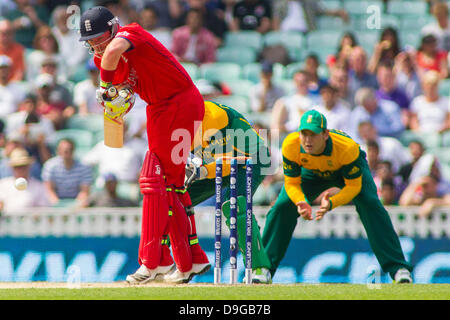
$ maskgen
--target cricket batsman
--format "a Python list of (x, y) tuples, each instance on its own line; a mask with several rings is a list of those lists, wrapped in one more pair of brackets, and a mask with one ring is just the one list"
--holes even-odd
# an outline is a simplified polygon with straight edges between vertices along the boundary
[[(197, 133), (191, 148), (192, 158), (187, 164), (186, 171), (185, 185), (190, 196), (190, 201), (185, 202), (187, 212), (191, 221), (190, 239), (193, 243), (197, 243), (197, 233), (195, 225), (193, 207), (215, 195), (215, 160), (219, 157), (251, 157), (253, 162), (252, 194), (254, 194), (259, 185), (264, 179), (263, 169), (270, 167), (270, 153), (264, 141), (252, 127), (242, 114), (227, 106), (210, 101), (205, 101), (205, 112), (201, 127)], [(271, 283), (271, 277), (270, 272), (271, 264), (263, 248), (259, 227), (253, 215), (252, 246), (252, 283)], [(246, 229), (246, 186), (245, 182), (246, 172), (245, 161), (238, 161), (237, 206), (238, 206), (237, 225), (238, 239), (245, 239)], [(223, 177), (222, 184), (225, 191), (224, 199), (229, 199), (229, 189), (230, 161), (225, 159), (223, 163)], [(223, 203), (223, 212), (226, 218), (226, 223), (229, 228), (230, 208), (229, 200)], [(240, 251), (245, 260), (245, 241), (238, 241)]]
[[(120, 26), (118, 19), (106, 7), (98, 6), (87, 10), (80, 16), (80, 41), (84, 41), (94, 54), (94, 61), (100, 70), (100, 87), (97, 91), (97, 98), (105, 108), (105, 114), (113, 120), (126, 114), (132, 108), (134, 99), (133, 94), (137, 93), (148, 104), (146, 110), (147, 120), (148, 150), (143, 164), (139, 181), (143, 197), (142, 220), (142, 229), (138, 255), (140, 268), (126, 279), (131, 284), (144, 283), (160, 279), (164, 275), (175, 272), (174, 259), (177, 269), (192, 276), (205, 272), (211, 267), (206, 256), (198, 243), (194, 248), (188, 243), (188, 218), (179, 196), (175, 189), (184, 185), (185, 164), (195, 132), (194, 123), (203, 120), (204, 108), (203, 99), (186, 71), (175, 58), (163, 45), (136, 23)], [(172, 132), (178, 129), (188, 130), (192, 141), (188, 141), (181, 162), (172, 159), (172, 148), (180, 142), (171, 140)], [(121, 89), (121, 94), (112, 100), (109, 94), (111, 86)], [(173, 260), (168, 245), (168, 235), (172, 246)]]
[[(378, 198), (376, 187), (368, 166), (365, 152), (361, 150), (358, 144), (342, 131), (327, 129), (327, 121), (324, 115), (315, 110), (310, 110), (301, 117), (299, 131), (289, 134), (283, 142), (282, 146), (284, 185), (274, 205), (268, 213), (262, 238), (264, 246), (272, 264), (271, 272), (273, 276), (287, 249), (297, 222), (299, 215), (306, 220), (313, 220), (311, 204), (319, 195), (323, 194), (319, 208), (315, 214), (315, 220), (321, 220), (326, 213), (339, 206), (353, 202), (365, 229), (372, 249), (383, 271), (389, 273), (396, 283), (412, 283), (411, 272), (413, 267), (405, 260), (398, 237), (394, 229), (388, 213)], [(339, 192), (331, 196), (327, 190), (333, 187), (341, 188)]]

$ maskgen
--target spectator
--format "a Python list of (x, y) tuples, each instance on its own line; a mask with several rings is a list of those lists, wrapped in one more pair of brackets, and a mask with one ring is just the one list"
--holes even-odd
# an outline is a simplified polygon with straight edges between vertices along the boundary
[(447, 3), (443, 2), (436, 2), (432, 7), (431, 12), (437, 21), (430, 23), (426, 25), (422, 28), (422, 35), (425, 36), (430, 34), (437, 38), (438, 44), (438, 48), (446, 51), (450, 51), (450, 32), (449, 13)]
[(116, 176), (112, 173), (108, 173), (103, 175), (104, 187), (102, 191), (95, 193), (90, 197), (89, 202), (89, 207), (136, 207), (140, 205), (138, 203), (129, 199), (122, 198), (117, 195), (117, 189), (118, 181)]
[(64, 128), (66, 119), (67, 119), (75, 113), (73, 106), (67, 105), (64, 95), (64, 88), (55, 83), (54, 77), (46, 73), (43, 73), (37, 77), (35, 84), (37, 89), (37, 113), (52, 121), (55, 130), (59, 130)]
[(216, 54), (217, 44), (213, 34), (203, 26), (203, 17), (201, 11), (196, 9), (190, 9), (186, 18), (186, 25), (173, 30), (172, 37), (172, 53), (182, 62), (189, 62), (199, 64), (215, 62), (216, 58)]
[(101, 105), (97, 103), (96, 95), (96, 91), (99, 86), (99, 76), (100, 72), (94, 62), (92, 58), (86, 63), (86, 67), (89, 73), (89, 78), (80, 82), (76, 84), (74, 88), (74, 92), (73, 96), (75, 105), (78, 109), (79, 114), (84, 116), (92, 113), (99, 114), (103, 114), (103, 109)]
[(271, 112), (275, 102), (285, 94), (282, 88), (274, 84), (272, 80), (273, 74), (273, 64), (265, 60), (261, 65), (260, 82), (254, 86), (251, 90), (249, 95), (250, 99), (251, 107), (254, 112)]
[(49, 56), (42, 60), (41, 64), (41, 68), (37, 77), (38, 77), (42, 74), (47, 74), (53, 77), (54, 81), (54, 91), (58, 93), (52, 94), (60, 100), (63, 100), (66, 105), (73, 105), (73, 97), (71, 91), (73, 84), (65, 79), (65, 77), (60, 77), (61, 74), (58, 71), (58, 61), (52, 57)]
[(222, 0), (223, 5), (224, 17), (225, 23), (230, 27), (233, 22), (233, 17), (234, 7), (239, 0)]
[(177, 27), (177, 20), (182, 13), (182, 7), (180, 4), (180, 0), (158, 0), (144, 1), (136, 0), (134, 8), (137, 12), (141, 12), (146, 6), (150, 6), (157, 10), (158, 14), (158, 22), (157, 27), (163, 29), (170, 30)]
[(399, 203), (403, 206), (420, 205), (418, 213), (420, 217), (428, 217), (436, 207), (441, 206), (450, 205), (450, 194), (446, 194), (439, 191), (439, 178), (432, 174), (423, 177), (412, 183), (405, 189), (400, 198)]
[(57, 144), (57, 156), (50, 159), (44, 164), (42, 175), (42, 179), (49, 194), (51, 204), (56, 205), (63, 199), (75, 199), (78, 207), (86, 207), (90, 191), (90, 187), (92, 183), (92, 174), (91, 169), (74, 158), (75, 145), (72, 140), (64, 138)]
[(396, 29), (392, 27), (388, 27), (381, 32), (379, 42), (375, 44), (374, 54), (371, 57), (367, 68), (370, 73), (376, 73), (379, 63), (393, 63), (395, 58), (400, 52), (401, 46), (399, 42), (399, 38)]
[(376, 177), (376, 172), (380, 163), (379, 154), (379, 146), (377, 142), (372, 140), (371, 140), (367, 142), (367, 160), (372, 177)]
[(394, 73), (396, 77), (396, 81), (398, 85), (398, 88), (402, 89), (405, 93), (410, 101), (411, 101), (416, 97), (422, 94), (421, 83), (418, 75), (416, 71), (415, 64), (409, 52), (400, 52), (395, 59), (394, 69)]
[(344, 66), (346, 70), (349, 65), (349, 61), (352, 50), (355, 47), (359, 45), (355, 36), (352, 32), (345, 32), (342, 36), (340, 40), (337, 52), (335, 55), (330, 55), (327, 60), (327, 64), (330, 69), (335, 65), (339, 65)]
[(399, 106), (394, 102), (386, 100), (379, 100), (376, 98), (374, 90), (370, 88), (362, 88), (357, 91), (355, 98), (356, 105), (351, 114), (351, 129), (350, 131), (358, 142), (361, 142), (361, 137), (359, 137), (357, 129), (361, 122), (371, 122), (374, 126), (380, 136), (385, 136), (398, 137), (404, 130), (404, 126), (401, 119), (401, 112)]
[(401, 178), (395, 175), (390, 161), (380, 160), (377, 166), (374, 177), (374, 181), (377, 188), (377, 192), (379, 197), (381, 197), (383, 188), (383, 182), (387, 180), (393, 181), (392, 182), (394, 190), (394, 197), (395, 201), (401, 193)]
[(331, 68), (330, 73), (329, 84), (337, 90), (337, 94), (343, 104), (352, 109), (354, 106), (354, 99), (351, 91), (350, 90), (348, 81), (349, 77), (348, 76), (348, 72), (346, 68), (340, 64), (336, 64)]
[(14, 40), (14, 30), (10, 21), (5, 19), (3, 20), (0, 19), (0, 55), (6, 55), (11, 59), (12, 63), (10, 75), (8, 80), (13, 80), (20, 81), (24, 79), (25, 71), (26, 68), (24, 54), (25, 50), (24, 46)]
[(1, 150), (0, 159), (0, 179), (7, 177), (9, 177), (13, 175), (11, 166), (9, 164), (9, 158), (12, 152), (16, 148), (22, 148), (23, 150), (23, 145), (22, 138), (17, 135), (8, 135), (4, 134), (4, 146)]
[(13, 0), (4, 0), (0, 2), (0, 17), (1, 17), (5, 16), (8, 12), (14, 9), (15, 9), (16, 6), (14, 2), (16, 2)]
[[(425, 148), (422, 142), (418, 140), (412, 140), (409, 144), (408, 149), (409, 147), (410, 158), (411, 160), (407, 163), (401, 166), (398, 171), (398, 175), (402, 178), (403, 187), (406, 187), (410, 180), (410, 176), (417, 164), (419, 164), (418, 168), (422, 166), (419, 161), (425, 153)], [(416, 172), (413, 176), (417, 176)]]
[[(33, 160), (28, 154), (26, 150), (21, 148), (15, 148), (11, 153), (9, 160), (9, 163), (12, 168), (13, 174), (12, 176), (0, 179), (0, 211), (6, 214), (21, 213), (19, 212), (25, 213), (25, 210), (29, 211), (30, 208), (48, 206), (49, 202), (45, 188), (43, 183), (30, 176), (30, 166), (33, 162)], [(20, 177), (26, 179), (28, 183), (26, 189), (20, 191), (15, 188), (15, 180)]]
[(407, 151), (400, 142), (400, 141), (394, 138), (390, 137), (380, 137), (377, 132), (376, 128), (371, 124), (373, 123), (366, 121), (368, 122), (361, 122), (358, 127), (358, 135), (361, 139), (361, 143), (360, 145), (362, 150), (367, 151), (367, 145), (368, 141), (374, 141), (378, 143), (379, 149), (379, 157), (381, 161), (389, 161), (393, 170), (396, 174), (400, 168), (404, 165), (410, 162), (411, 158)]
[(402, 89), (397, 86), (395, 77), (393, 69), (393, 63), (386, 61), (379, 63), (376, 74), (379, 88), (376, 92), (376, 96), (378, 100), (382, 99), (392, 101), (396, 103), (400, 107), (402, 115), (402, 121), (405, 128), (409, 128), (410, 116), (410, 101), (405, 93)]
[(422, 86), (423, 94), (415, 98), (411, 103), (411, 117), (410, 128), (415, 131), (424, 132), (440, 133), (450, 129), (450, 110), (449, 101), (447, 97), (440, 96), (439, 91), (439, 86), (440, 78), (438, 72), (434, 71), (429, 71), (423, 75)]
[(36, 32), (39, 28), (48, 24), (49, 20), (49, 12), (45, 5), (37, 4), (29, 0), (15, 0), (16, 8), (10, 11), (6, 14), (5, 18), (12, 21), (12, 25), (15, 31), (15, 39), (20, 43), (27, 48), (31, 48)]
[(54, 132), (53, 125), (51, 121), (38, 115), (37, 110), (37, 100), (36, 96), (29, 94), (20, 104), (19, 111), (8, 116), (7, 121), (7, 127), (8, 137), (17, 136), (21, 142), (21, 146), (25, 148), (36, 161), (33, 164), (31, 168), (31, 174), (38, 179), (41, 180), (41, 172), (42, 166), (51, 156), (51, 152), (48, 146), (51, 137)]
[(320, 94), (320, 89), (323, 85), (327, 83), (327, 80), (319, 77), (318, 71), (320, 64), (319, 59), (316, 54), (309, 54), (305, 59), (305, 63), (304, 70), (309, 73), (310, 77), (309, 87), (309, 91), (311, 94), (318, 95)]
[(11, 68), (13, 63), (9, 57), (5, 55), (1, 55), (0, 58), (0, 117), (4, 118), (5, 117), (17, 111), (19, 103), (24, 99), (26, 93), (23, 87), (15, 81), (10, 80)]
[(420, 78), (428, 71), (433, 70), (438, 72), (441, 79), (445, 79), (448, 75), (447, 58), (447, 52), (442, 50), (438, 49), (436, 36), (431, 35), (427, 35), (422, 38), (420, 46), (416, 53), (416, 62), (418, 69), (418, 73)]
[(263, 34), (270, 31), (271, 27), (272, 11), (270, 3), (269, 3), (264, 0), (241, 0), (235, 4), (233, 11), (233, 20), (230, 26), (231, 31), (247, 30), (251, 30), (256, 31)]
[(125, 25), (138, 20), (138, 16), (137, 12), (133, 8), (133, 6), (128, 5), (128, 1), (116, 0), (96, 0), (95, 2), (97, 6), (101, 6), (105, 7), (116, 17), (118, 17), (120, 22)]
[(393, 180), (388, 178), (381, 181), (380, 198), (380, 199), (385, 206), (397, 206), (398, 204), (398, 195), (396, 190), (396, 186)]
[(358, 46), (353, 48), (350, 57), (349, 63), (350, 68), (349, 73), (349, 87), (351, 94), (353, 100), (356, 93), (360, 88), (366, 87), (374, 89), (377, 89), (377, 84), (376, 77), (372, 74), (368, 72), (367, 67), (367, 56), (363, 48)]
[(343, 104), (339, 98), (337, 90), (333, 87), (325, 83), (320, 89), (321, 101), (318, 106), (314, 107), (314, 108), (325, 116), (327, 120), (327, 124), (329, 128), (341, 130), (347, 133), (347, 129), (351, 110), (347, 106), (346, 104)]
[(56, 40), (59, 51), (59, 55), (67, 68), (68, 69), (63, 71), (68, 75), (66, 76), (70, 79), (78, 70), (83, 65), (87, 58), (87, 52), (83, 46), (80, 46), (78, 40), (79, 36), (75, 29), (70, 29), (68, 25), (68, 20), (70, 16), (67, 10), (67, 6), (57, 6), (52, 13), (52, 18), (54, 26), (51, 30)]
[(29, 81), (33, 81), (39, 75), (41, 66), (43, 61), (49, 58), (53, 58), (55, 60), (58, 67), (58, 76), (62, 77), (67, 80), (66, 67), (65, 62), (59, 52), (59, 48), (58, 43), (52, 32), (51, 28), (47, 26), (42, 26), (44, 27), (39, 28), (33, 41), (33, 48), (32, 52), (28, 55), (26, 59), (27, 69), (27, 74), (26, 76)]
[(276, 1), (273, 1), (274, 9), (273, 28), (274, 30), (289, 31), (295, 31), (306, 32), (316, 30), (316, 17), (322, 15), (333, 16), (340, 17), (344, 22), (349, 22), (349, 15), (345, 10), (341, 9), (332, 10), (323, 8), (320, 3), (320, 1), (312, 0), (280, 0)]
[(159, 14), (157, 9), (150, 5), (142, 9), (139, 14), (139, 23), (144, 29), (150, 33), (157, 39), (167, 48), (171, 48), (172, 44), (172, 38), (171, 31), (166, 28), (160, 28), (158, 24), (159, 18)]
[(182, 12), (178, 19), (177, 25), (179, 26), (183, 25), (186, 20), (187, 15), (190, 9), (195, 9), (200, 11), (203, 16), (204, 27), (214, 34), (218, 47), (223, 43), (225, 33), (228, 31), (228, 26), (225, 20), (224, 14), (223, 10), (217, 7), (208, 6), (208, 0), (187, 0), (185, 9), (181, 9)]
[(296, 88), (296, 92), (295, 94), (282, 97), (276, 101), (272, 111), (271, 128), (273, 130), (280, 130), (280, 133), (286, 134), (297, 130), (300, 123), (300, 119), (302, 114), (313, 107), (315, 103), (315, 98), (308, 92), (309, 74), (305, 71), (301, 70), (296, 72), (293, 77)]

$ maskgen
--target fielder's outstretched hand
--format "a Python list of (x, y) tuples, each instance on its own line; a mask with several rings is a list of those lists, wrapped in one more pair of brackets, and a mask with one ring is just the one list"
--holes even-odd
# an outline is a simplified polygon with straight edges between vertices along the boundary
[(303, 219), (308, 220), (312, 220), (312, 211), (311, 207), (307, 202), (303, 201), (296, 203), (299, 215), (303, 217)]
[(321, 220), (327, 211), (328, 212), (330, 209), (331, 203), (329, 199), (329, 191), (325, 192), (323, 197), (321, 200), (321, 202), (320, 207), (316, 213), (316, 217), (315, 220)]

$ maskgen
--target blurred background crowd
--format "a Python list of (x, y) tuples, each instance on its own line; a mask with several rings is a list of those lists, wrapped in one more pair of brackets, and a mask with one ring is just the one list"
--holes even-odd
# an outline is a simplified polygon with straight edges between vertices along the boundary
[[(140, 201), (137, 180), (146, 148), (145, 104), (140, 98), (126, 118), (126, 142), (122, 150), (104, 147), (102, 110), (94, 98), (100, 76), (88, 48), (78, 41), (79, 12), (96, 5), (106, 6), (119, 18), (122, 25), (137, 22), (166, 46), (182, 63), (206, 99), (210, 99), (237, 109), (259, 130), (277, 130), (280, 139), (271, 142), (272, 135), (265, 135), (271, 146), (273, 161), (278, 170), (264, 181), (255, 196), (255, 205), (269, 205), (274, 202), (283, 183), (280, 156), (281, 142), (286, 135), (297, 130), (301, 114), (313, 107), (327, 116), (329, 128), (343, 130), (358, 142), (365, 152), (384, 205), (420, 205), (420, 214), (427, 217), (437, 205), (450, 205), (450, 145), (449, 64), (450, 38), (449, 1), (397, 0), (385, 1), (330, 0), (96, 0), (1, 0), (0, 9), (0, 212), (8, 213), (36, 206), (138, 206)], [(15, 191), (13, 181), (18, 177), (28, 178), (29, 185), (26, 191)]]

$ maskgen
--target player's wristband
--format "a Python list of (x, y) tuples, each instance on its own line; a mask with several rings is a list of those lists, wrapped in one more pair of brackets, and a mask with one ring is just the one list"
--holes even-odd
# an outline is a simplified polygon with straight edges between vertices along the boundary
[(116, 70), (106, 70), (102, 68), (100, 68), (100, 76), (101, 82), (108, 83), (112, 83), (114, 78), (114, 75)]

